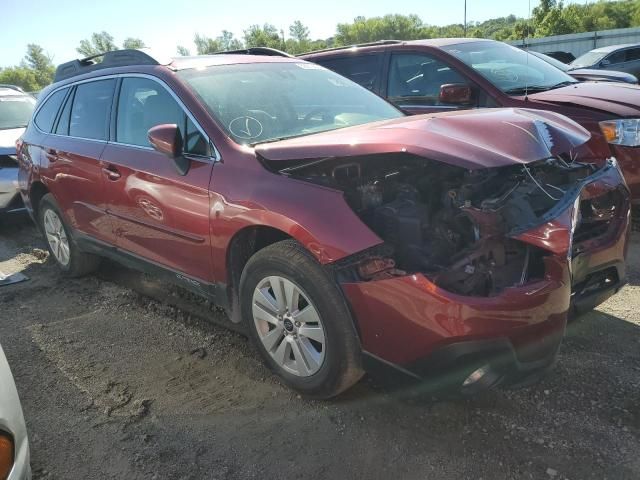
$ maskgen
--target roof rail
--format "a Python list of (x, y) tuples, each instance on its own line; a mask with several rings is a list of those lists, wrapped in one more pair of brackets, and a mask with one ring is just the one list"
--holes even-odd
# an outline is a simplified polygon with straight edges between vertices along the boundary
[(248, 47), (250, 48), (227, 51), (222, 51), (214, 53), (216, 54), (239, 54), (254, 55), (275, 56), (279, 56), (283, 57), (294, 58), (294, 56), (287, 53), (283, 51), (277, 49), (266, 47)]
[(16, 85), (10, 84), (0, 84), (0, 88), (5, 88), (10, 89), (23, 93), (25, 93), (23, 89), (20, 87)]
[(356, 48), (374, 46), (388, 45), (395, 44), (399, 44), (405, 42), (402, 40), (380, 40), (376, 41), (358, 44), (348, 45), (317, 50), (301, 53), (296, 56), (302, 56), (308, 54), (342, 50)]
[[(61, 64), (57, 67), (54, 78), (55, 82), (100, 69), (122, 66), (137, 65), (167, 65), (171, 63), (172, 59), (168, 57), (154, 56), (150, 49), (128, 49), (111, 51), (102, 53), (81, 59), (75, 60)], [(94, 59), (102, 57), (102, 61), (97, 63)]]

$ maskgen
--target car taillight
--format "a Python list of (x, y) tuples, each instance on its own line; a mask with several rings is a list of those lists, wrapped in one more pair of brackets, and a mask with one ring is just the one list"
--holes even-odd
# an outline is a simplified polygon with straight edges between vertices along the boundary
[(13, 466), (14, 460), (14, 446), (12, 438), (8, 434), (0, 432), (0, 480), (6, 480), (10, 473)]

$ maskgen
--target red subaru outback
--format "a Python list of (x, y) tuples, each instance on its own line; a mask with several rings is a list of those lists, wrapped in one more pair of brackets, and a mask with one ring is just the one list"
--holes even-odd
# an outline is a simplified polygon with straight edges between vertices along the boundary
[(102, 256), (163, 276), (226, 307), (230, 321), (244, 325), (267, 364), (291, 387), (312, 397), (330, 398), (354, 384), (365, 370), (452, 385), (463, 392), (535, 379), (554, 362), (570, 308), (591, 308), (621, 287), (625, 280), (624, 262), (629, 212), (629, 193), (615, 160), (603, 159), (599, 166), (575, 159), (575, 149), (590, 139), (586, 130), (559, 114), (538, 111), (499, 109), (408, 117), (368, 90), (318, 65), (260, 49), (233, 54), (161, 59), (139, 50), (106, 53), (101, 64), (84, 59), (59, 66), (54, 84), (41, 94), (34, 116), (18, 145), (21, 191), (28, 209), (46, 237), (52, 256), (66, 275), (77, 276), (94, 270)]

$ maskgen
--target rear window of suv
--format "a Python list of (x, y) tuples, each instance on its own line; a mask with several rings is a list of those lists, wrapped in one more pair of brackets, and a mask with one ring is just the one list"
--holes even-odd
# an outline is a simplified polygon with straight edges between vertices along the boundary
[(100, 140), (106, 140), (108, 136), (108, 129), (111, 107), (116, 80), (114, 79), (107, 79), (80, 84), (76, 88), (71, 114), (69, 129), (69, 135), (75, 137)]

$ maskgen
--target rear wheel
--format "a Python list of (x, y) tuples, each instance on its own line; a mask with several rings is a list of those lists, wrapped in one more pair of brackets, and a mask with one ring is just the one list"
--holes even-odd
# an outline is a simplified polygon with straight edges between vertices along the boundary
[(242, 312), (254, 344), (267, 364), (290, 387), (309, 397), (328, 398), (337, 395), (357, 382), (362, 375), (359, 344), (350, 313), (336, 284), (311, 255), (295, 241), (287, 240), (262, 249), (250, 259), (242, 274), (240, 290)]
[(63, 273), (71, 277), (78, 277), (89, 273), (95, 270), (98, 266), (100, 262), (100, 258), (96, 256), (80, 251), (70, 234), (70, 231), (64, 223), (63, 218), (54, 197), (50, 194), (46, 194), (40, 201), (39, 212), (40, 227), (46, 239), (48, 248), (52, 256)]

